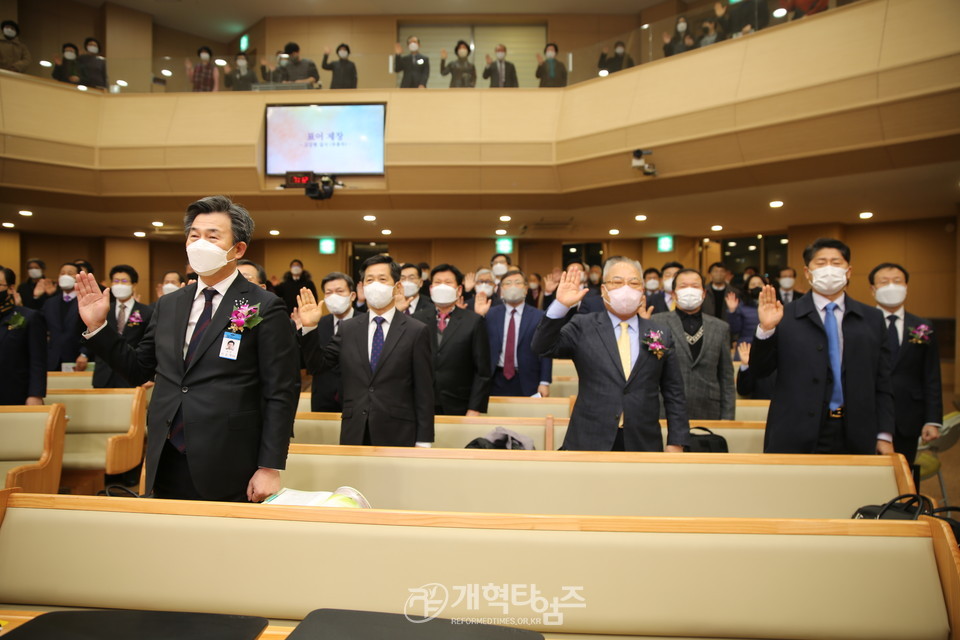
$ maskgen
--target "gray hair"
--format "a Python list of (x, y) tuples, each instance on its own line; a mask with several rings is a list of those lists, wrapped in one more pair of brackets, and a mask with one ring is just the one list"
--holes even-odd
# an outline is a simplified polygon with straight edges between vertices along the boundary
[(185, 235), (189, 235), (190, 230), (196, 217), (201, 214), (216, 213), (223, 213), (229, 216), (231, 220), (231, 228), (234, 244), (241, 242), (249, 244), (255, 226), (252, 218), (247, 210), (242, 206), (232, 202), (227, 196), (209, 196), (194, 202), (188, 206), (184, 220), (184, 227)]
[(485, 274), (489, 274), (493, 275), (491, 269), (485, 268), (481, 268), (483, 269), (478, 269), (475, 273), (475, 278), (479, 278), (478, 277)]
[(632, 266), (637, 272), (638, 275), (642, 280), (643, 276), (643, 270), (639, 261), (628, 258), (624, 256), (614, 256), (607, 259), (603, 265), (602, 278), (605, 282), (607, 280), (608, 272), (615, 264), (626, 263)]

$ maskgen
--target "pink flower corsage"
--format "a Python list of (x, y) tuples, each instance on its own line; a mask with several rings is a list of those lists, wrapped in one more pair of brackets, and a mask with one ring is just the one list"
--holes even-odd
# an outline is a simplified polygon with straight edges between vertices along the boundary
[(915, 344), (925, 345), (930, 343), (933, 332), (932, 328), (925, 324), (922, 324), (908, 329), (909, 333), (909, 342)]
[(231, 325), (229, 330), (233, 333), (240, 333), (245, 329), (254, 327), (262, 321), (262, 317), (259, 314), (260, 304), (252, 305), (245, 301), (240, 300), (235, 306), (231, 314), (230, 319)]
[(658, 358), (658, 360), (662, 358), (668, 349), (668, 348), (662, 341), (662, 331), (650, 330), (643, 335), (642, 344), (652, 353)]
[(143, 320), (141, 315), (138, 311), (134, 311), (130, 316), (127, 321), (126, 326), (136, 326), (142, 324)]

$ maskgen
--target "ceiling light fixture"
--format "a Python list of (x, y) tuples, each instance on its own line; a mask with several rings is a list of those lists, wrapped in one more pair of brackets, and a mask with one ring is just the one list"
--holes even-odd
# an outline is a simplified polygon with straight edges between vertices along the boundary
[(502, 222), (508, 222), (512, 220), (512, 217), (509, 215), (501, 215), (498, 219)]
[(859, 213), (859, 218), (864, 220), (872, 218), (874, 214), (872, 212), (866, 211), (864, 212)]
[(14, 223), (10, 222), (3, 222), (2, 225), (2, 227), (7, 228), (14, 228)]
[(150, 224), (155, 227), (163, 227), (163, 222), (159, 221), (154, 221)]
[(392, 234), (392, 230), (388, 229), (384, 229), (380, 231), (382, 235), (390, 235)]
[(615, 236), (620, 234), (620, 230), (618, 229), (610, 229), (609, 232), (609, 234)]
[(507, 231), (504, 229), (496, 229), (495, 232), (496, 235), (503, 236), (507, 234)]
[(635, 220), (639, 222), (642, 222), (647, 220), (647, 216), (643, 214), (640, 214), (635, 216)]
[(715, 225), (711, 226), (711, 231), (713, 231), (718, 232), (723, 230), (723, 229), (722, 225)]
[(29, 210), (20, 210), (18, 214), (25, 217), (29, 217), (33, 215), (33, 212)]
[(275, 229), (273, 229), (269, 231), (269, 235), (273, 236), (277, 236), (280, 235), (280, 231)]
[(140, 238), (144, 238), (147, 234), (143, 231), (135, 231), (133, 235), (136, 237)]
[(778, 200), (774, 200), (769, 202), (769, 206), (772, 208), (780, 208), (784, 205), (783, 201)]
[(373, 222), (377, 220), (377, 217), (374, 215), (364, 215), (362, 220), (369, 222)]

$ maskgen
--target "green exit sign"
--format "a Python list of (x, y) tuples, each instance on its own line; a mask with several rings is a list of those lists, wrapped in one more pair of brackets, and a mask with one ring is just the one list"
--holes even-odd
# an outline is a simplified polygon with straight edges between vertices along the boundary
[(509, 238), (501, 238), (496, 240), (496, 245), (495, 243), (497, 253), (509, 254), (513, 254), (513, 240)]
[(332, 238), (321, 238), (319, 241), (319, 253), (322, 255), (332, 255), (336, 253), (336, 240)]
[(657, 242), (657, 248), (658, 252), (672, 252), (674, 249), (674, 240), (673, 236), (659, 236)]
[(241, 52), (245, 52), (248, 48), (249, 44), (249, 35), (245, 34), (241, 36), (239, 44), (239, 48)]

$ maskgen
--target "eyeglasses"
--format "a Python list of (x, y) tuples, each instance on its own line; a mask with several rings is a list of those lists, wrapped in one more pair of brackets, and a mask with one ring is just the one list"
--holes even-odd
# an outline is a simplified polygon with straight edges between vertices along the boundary
[(613, 289), (622, 287), (627, 285), (635, 289), (639, 289), (643, 288), (644, 284), (642, 280), (636, 278), (632, 278), (628, 280), (624, 280), (623, 278), (613, 278), (604, 282), (608, 287)]

